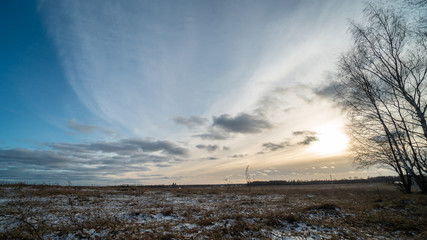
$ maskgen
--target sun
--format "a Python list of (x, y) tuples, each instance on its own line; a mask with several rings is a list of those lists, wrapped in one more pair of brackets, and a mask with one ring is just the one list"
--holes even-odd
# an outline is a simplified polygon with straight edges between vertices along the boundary
[(335, 155), (345, 153), (348, 147), (349, 140), (346, 134), (342, 131), (342, 127), (334, 125), (325, 125), (320, 127), (316, 129), (318, 140), (312, 144), (308, 150), (319, 154), (326, 155)]

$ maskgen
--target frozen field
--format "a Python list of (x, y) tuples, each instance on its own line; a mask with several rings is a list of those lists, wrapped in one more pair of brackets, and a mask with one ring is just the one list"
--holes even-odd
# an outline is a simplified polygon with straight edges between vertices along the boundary
[(244, 186), (162, 188), (132, 187), (72, 187), (50, 186), (7, 185), (0, 186), (0, 239), (427, 239), (427, 196), (419, 194), (404, 195), (393, 186), (376, 184), (361, 184), (359, 185), (316, 185), (308, 186), (248, 187)]

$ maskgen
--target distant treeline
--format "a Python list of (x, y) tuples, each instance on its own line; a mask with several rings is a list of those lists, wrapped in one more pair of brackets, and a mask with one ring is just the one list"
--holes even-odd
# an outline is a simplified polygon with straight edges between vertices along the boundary
[[(327, 180), (280, 180), (258, 181), (253, 181), (246, 183), (241, 183), (233, 184), (235, 183), (219, 184), (196, 184), (188, 185), (190, 184), (180, 185), (174, 183), (170, 185), (166, 184), (156, 185), (146, 185), (124, 184), (112, 186), (111, 185), (101, 186), (94, 186), (84, 185), (87, 187), (110, 187), (133, 188), (137, 187), (156, 188), (180, 188), (203, 187), (226, 187), (251, 186), (266, 186), (289, 185), (304, 185), (327, 184), (346, 184), (369, 183), (382, 183), (401, 184), (400, 178), (397, 176), (380, 176), (376, 177), (369, 177), (366, 179), (359, 178), (353, 179)], [(44, 183), (40, 184), (36, 184), (21, 182), (0, 182), (0, 186), (4, 185), (11, 186), (16, 186), (20, 187), (29, 186), (37, 186), (41, 187), (45, 186), (56, 187), (67, 187), (80, 188), (85, 186), (76, 186), (56, 184), (48, 184)]]
[(391, 183), (400, 182), (400, 180), (398, 176), (379, 176), (377, 177), (370, 177), (366, 179), (352, 179), (330, 180), (309, 180), (305, 181), (301, 180), (288, 180), (290, 181), (282, 180), (259, 181), (253, 181), (248, 183), (248, 185), (253, 186), (279, 185), (301, 185), (324, 184), (343, 184), (366, 183)]

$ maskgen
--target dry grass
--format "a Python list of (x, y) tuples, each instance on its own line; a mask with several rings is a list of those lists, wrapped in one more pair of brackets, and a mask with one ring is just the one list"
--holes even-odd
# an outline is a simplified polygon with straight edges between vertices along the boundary
[(351, 185), (276, 186), (252, 187), (250, 193), (246, 187), (203, 187), (181, 188), (107, 187), (83, 187), (8, 185), (0, 186), (0, 239), (184, 239), (281, 239), (286, 238), (303, 239), (307, 238), (318, 239), (427, 239), (427, 196), (419, 194), (403, 194), (393, 186), (382, 184), (355, 184)]

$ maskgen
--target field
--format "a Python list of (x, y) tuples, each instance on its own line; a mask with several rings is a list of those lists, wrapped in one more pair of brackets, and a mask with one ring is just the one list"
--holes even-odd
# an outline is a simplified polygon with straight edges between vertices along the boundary
[(33, 185), (6, 185), (0, 185), (0, 239), (427, 239), (427, 196), (420, 194), (403, 194), (395, 186), (383, 184), (359, 184), (250, 187), (242, 186), (161, 188), (132, 186), (122, 187), (84, 187)]

